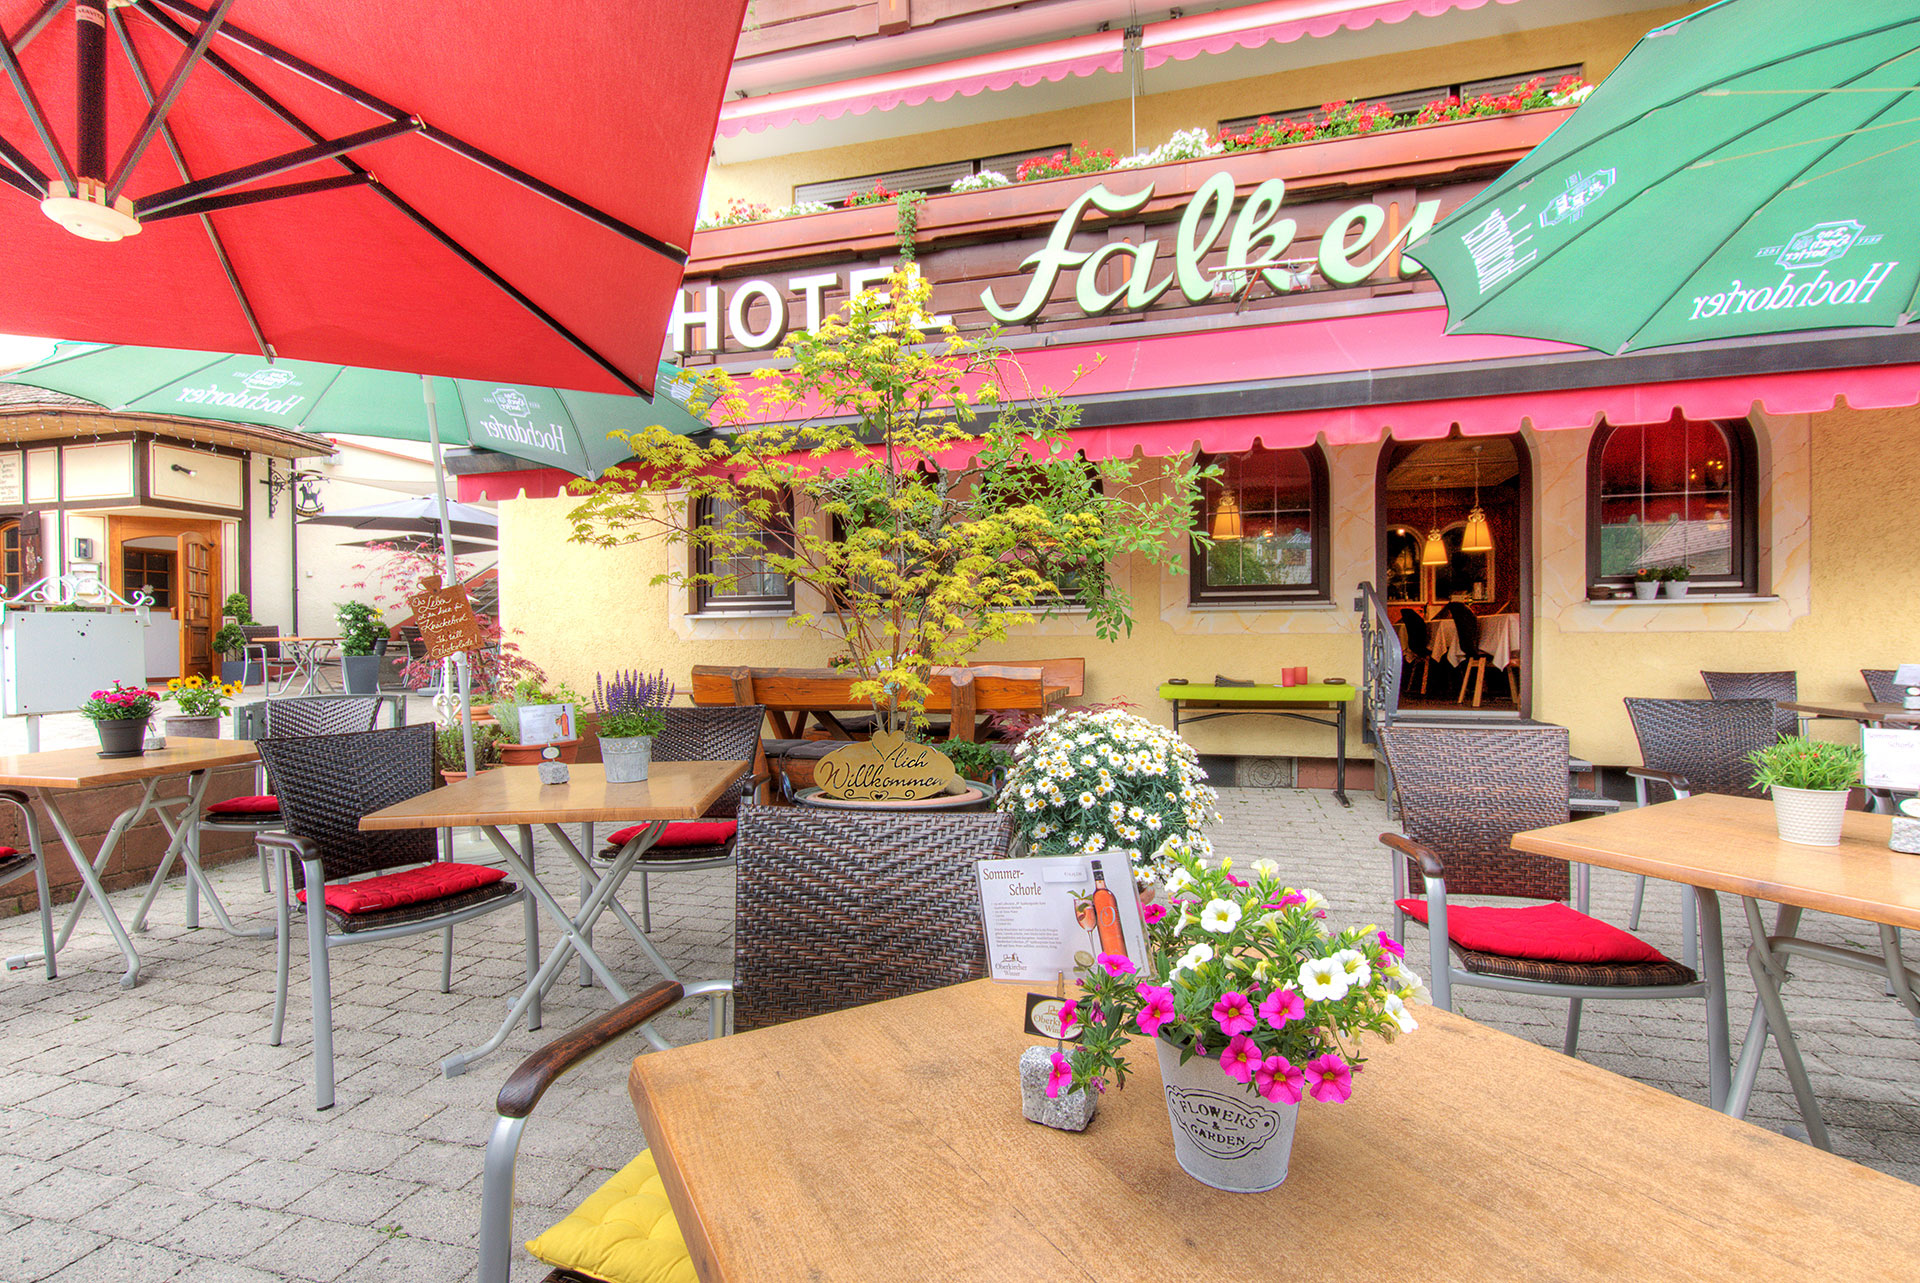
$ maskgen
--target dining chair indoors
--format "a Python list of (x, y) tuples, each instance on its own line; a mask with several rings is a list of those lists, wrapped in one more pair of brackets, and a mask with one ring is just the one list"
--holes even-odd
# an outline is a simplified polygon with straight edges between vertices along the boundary
[[(1778, 742), (1779, 731), (1772, 697), (1740, 699), (1720, 698), (1705, 700), (1628, 698), (1624, 701), (1641, 751), (1643, 766), (1627, 771), (1635, 781), (1637, 801), (1642, 806), (1699, 792), (1741, 797), (1766, 797), (1765, 791), (1754, 787), (1750, 753)], [(1682, 893), (1683, 961), (1697, 966), (1697, 927), (1693, 897)], [(1628, 929), (1638, 929), (1645, 891), (1645, 875), (1637, 875)]]
[[(365, 815), (430, 791), (435, 783), (433, 763), (434, 727), (426, 724), (348, 734), (262, 739), (258, 746), (281, 807), (283, 831), (260, 835), (260, 841), (276, 850), (276, 999), (271, 1042), (280, 1045), (287, 998), (292, 914), (306, 914), (314, 1036), (315, 1105), (324, 1111), (335, 1103), (330, 952), (337, 948), (442, 930), (519, 903), (525, 915), (526, 971), (530, 981), (539, 965), (537, 909), (532, 899), (498, 868), (436, 860), (438, 838), (433, 830), (361, 831), (358, 824)], [(537, 997), (529, 1011), (529, 1029), (540, 1028), (540, 1009)], [(309, 892), (322, 887), (322, 910), (314, 913)]]
[(1403, 679), (1407, 689), (1411, 688), (1413, 669), (1418, 665), (1420, 680), (1419, 692), (1423, 697), (1427, 691), (1433, 660), (1431, 653), (1432, 640), (1429, 625), (1419, 610), (1405, 607), (1399, 612), (1398, 620), (1405, 631), (1405, 646)]
[[(1569, 820), (1569, 731), (1555, 726), (1490, 729), (1396, 725), (1377, 732), (1397, 786), (1406, 833), (1382, 833), (1380, 841), (1393, 850), (1394, 935), (1402, 940), (1409, 917), (1428, 926), (1433, 1003), (1451, 1011), (1453, 987), (1463, 985), (1568, 999), (1565, 1053), (1576, 1053), (1584, 1000), (1709, 997), (1709, 987), (1690, 967), (1668, 959), (1643, 941), (1588, 914), (1589, 868), (1514, 850), (1510, 841), (1517, 832), (1564, 823)], [(1538, 902), (1520, 906), (1464, 907), (1450, 903), (1455, 896), (1522, 898)], [(1410, 895), (1410, 884), (1424, 887), (1424, 896)]]
[[(1011, 817), (999, 814), (888, 814), (746, 804), (738, 812), (734, 980), (690, 984), (662, 983), (538, 1050), (515, 1071), (501, 1091), (484, 1165), (479, 1276), (481, 1283), (506, 1283), (511, 1258), (514, 1159), (532, 1109), (562, 1074), (693, 997), (711, 1000), (714, 1037), (731, 1028), (744, 1031), (958, 983), (987, 974), (974, 862), (1006, 855), (1014, 838)], [(608, 1262), (619, 1260), (621, 1277), (692, 1277), (686, 1250), (650, 1154), (645, 1151), (535, 1245), (550, 1260), (562, 1239), (602, 1266), (590, 1275), (557, 1268), (546, 1283), (570, 1283), (609, 1275)]]

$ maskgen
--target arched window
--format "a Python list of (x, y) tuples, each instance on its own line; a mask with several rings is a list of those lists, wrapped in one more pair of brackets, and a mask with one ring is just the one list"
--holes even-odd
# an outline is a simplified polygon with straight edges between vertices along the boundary
[(1190, 600), (1195, 603), (1255, 603), (1294, 600), (1323, 600), (1329, 598), (1328, 469), (1318, 447), (1273, 450), (1257, 445), (1234, 455), (1201, 455), (1200, 464), (1219, 466), (1220, 476), (1203, 483), (1198, 525), (1212, 542), (1204, 547), (1196, 543), (1190, 571)]
[(1588, 564), (1590, 591), (1600, 593), (1631, 582), (1639, 571), (1685, 567), (1689, 573), (1689, 592), (1752, 593), (1759, 592), (1755, 449), (1751, 427), (1744, 421), (1697, 421), (1677, 415), (1667, 424), (1600, 427), (1589, 451)]
[[(722, 583), (699, 581), (694, 586), (694, 609), (696, 613), (729, 613), (792, 610), (795, 602), (792, 579), (771, 569), (763, 558), (745, 549), (720, 558), (706, 545), (696, 545), (694, 552), (695, 574), (722, 576)], [(793, 521), (793, 496), (784, 492), (776, 506), (779, 515), (762, 532), (762, 548), (785, 552), (791, 548)], [(736, 504), (711, 496), (702, 496), (696, 503), (695, 522), (705, 526), (746, 519)]]

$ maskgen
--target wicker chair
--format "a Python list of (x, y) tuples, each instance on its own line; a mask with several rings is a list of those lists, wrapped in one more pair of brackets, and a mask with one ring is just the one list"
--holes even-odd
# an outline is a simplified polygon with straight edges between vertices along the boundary
[[(1002, 814), (884, 813), (746, 804), (738, 812), (735, 981), (687, 985), (664, 983), (556, 1040), (527, 1059), (502, 1087), (484, 1169), (479, 1277), (482, 1283), (506, 1283), (511, 1256), (514, 1158), (529, 1115), (542, 1096), (562, 1074), (691, 996), (714, 1000), (715, 1033), (723, 1030), (722, 1004), (730, 994), (734, 1029), (756, 1028), (928, 990), (985, 975), (985, 954), (974, 862), (1006, 855), (1015, 835), (1011, 818)], [(580, 1278), (557, 1270), (546, 1283)]]
[(1783, 736), (1804, 734), (1803, 719), (1792, 711), (1778, 708), (1777, 703), (1792, 703), (1798, 699), (1797, 675), (1794, 671), (1728, 672), (1701, 671), (1700, 675), (1707, 688), (1711, 699), (1719, 701), (1757, 699), (1775, 702), (1771, 717), (1778, 735)]
[[(1777, 711), (1772, 698), (1717, 698), (1706, 700), (1627, 698), (1625, 704), (1641, 750), (1644, 766), (1628, 770), (1635, 780), (1638, 804), (1701, 792), (1744, 797), (1763, 797), (1767, 794), (1753, 786), (1750, 753), (1778, 742)], [(1686, 961), (1692, 965), (1697, 957), (1697, 931), (1691, 894), (1681, 900)], [(1638, 929), (1645, 889), (1645, 876), (1637, 876), (1629, 928)]]
[[(636, 866), (641, 880), (641, 929), (651, 930), (649, 872), (686, 871), (723, 867), (733, 862), (734, 834), (728, 833), (718, 841), (686, 842), (681, 836), (699, 834), (688, 823), (726, 822), (735, 818), (745, 785), (756, 782), (752, 768), (760, 748), (760, 729), (766, 710), (760, 705), (707, 707), (673, 707), (663, 710), (666, 726), (653, 742), (652, 759), (661, 762), (744, 761), (750, 765), (735, 788), (729, 789), (700, 821), (669, 823), (652, 846), (643, 852)], [(601, 867), (611, 863), (628, 844), (644, 838), (650, 825), (638, 824), (612, 832), (595, 860)], [(591, 888), (582, 887), (583, 898)]]
[(1861, 674), (1869, 693), (1869, 702), (1887, 704), (1904, 704), (1904, 691), (1895, 684), (1896, 669), (1861, 669)]
[[(16, 790), (0, 790), (0, 800), (18, 809), (21, 815), (27, 849), (23, 851), (0, 845), (0, 886), (32, 874), (34, 878), (43, 945), (43, 956), (46, 978), (50, 980), (57, 978), (56, 954), (52, 924), (50, 891), (44, 855), (35, 814), (28, 796)], [(31, 960), (21, 959), (22, 965)]]
[[(265, 738), (258, 745), (279, 799), (285, 831), (261, 835), (260, 841), (282, 853), (276, 863), (276, 999), (271, 1042), (280, 1045), (286, 1007), (292, 912), (306, 913), (313, 1021), (316, 1107), (325, 1110), (335, 1103), (329, 954), (333, 948), (440, 930), (519, 903), (524, 912), (529, 980), (539, 965), (536, 902), (495, 868), (446, 862), (436, 864), (437, 835), (431, 830), (361, 832), (358, 824), (365, 815), (432, 790), (434, 727), (425, 724), (343, 735)], [(317, 885), (325, 889), (323, 911), (314, 913), (305, 893)], [(539, 1029), (538, 1000), (529, 1012), (529, 1028)]]
[[(1450, 1011), (1454, 984), (1569, 999), (1565, 1052), (1576, 1053), (1583, 1001), (1589, 998), (1626, 999), (1707, 997), (1708, 987), (1691, 968), (1664, 958), (1639, 962), (1587, 962), (1521, 957), (1491, 950), (1464, 948), (1453, 940), (1463, 913), (1473, 912), (1482, 928), (1497, 933), (1512, 915), (1534, 913), (1539, 906), (1448, 910), (1449, 895), (1519, 897), (1558, 902), (1569, 898), (1569, 866), (1565, 861), (1513, 850), (1513, 834), (1569, 820), (1568, 733), (1564, 727), (1481, 729), (1412, 726), (1402, 723), (1378, 731), (1400, 797), (1405, 834), (1382, 833), (1380, 841), (1406, 858), (1394, 860), (1395, 936), (1403, 937), (1407, 918), (1424, 915), (1428, 923), (1434, 1004)], [(1589, 869), (1573, 866), (1573, 906), (1583, 921), (1568, 923), (1587, 931), (1605, 927), (1586, 916)], [(1424, 883), (1425, 901), (1408, 897), (1410, 879)]]

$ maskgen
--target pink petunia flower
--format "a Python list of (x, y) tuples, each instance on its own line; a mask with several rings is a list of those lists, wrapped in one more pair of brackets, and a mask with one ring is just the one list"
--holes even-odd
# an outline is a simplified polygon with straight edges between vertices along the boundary
[(1250, 1083), (1256, 1070), (1263, 1064), (1263, 1058), (1257, 1045), (1243, 1035), (1236, 1035), (1229, 1042), (1220, 1059), (1221, 1067), (1228, 1077), (1242, 1084)]
[(1062, 1038), (1070, 1037), (1078, 1025), (1078, 1000), (1068, 1000), (1059, 1011), (1059, 1033)]
[(1163, 1024), (1176, 1017), (1171, 988), (1141, 984), (1136, 990), (1145, 1005), (1135, 1018), (1142, 1033), (1149, 1037), (1155, 1036)]
[(1248, 881), (1237, 878), (1230, 874), (1226, 874), (1226, 880), (1235, 887), (1242, 888), (1247, 888), (1250, 884)]
[(1403, 959), (1405, 955), (1405, 947), (1384, 930), (1377, 932), (1380, 946), (1384, 952), (1397, 959)]
[(1255, 1072), (1253, 1081), (1257, 1091), (1270, 1102), (1276, 1100), (1286, 1103), (1298, 1103), (1304, 1094), (1305, 1072), (1282, 1056), (1276, 1055), (1267, 1058)]
[(1244, 993), (1228, 991), (1213, 1006), (1211, 1015), (1225, 1033), (1231, 1036), (1250, 1032), (1257, 1027), (1258, 1021), (1252, 1004)]
[(1096, 961), (1107, 973), (1109, 977), (1117, 979), (1123, 976), (1133, 974), (1137, 971), (1135, 964), (1124, 955), (1102, 953), (1097, 956)]
[(1047, 1097), (1054, 1098), (1071, 1085), (1072, 1077), (1072, 1067), (1067, 1057), (1058, 1051), (1051, 1055), (1051, 1066), (1045, 1091)]
[(1328, 1053), (1308, 1062), (1305, 1068), (1305, 1078), (1309, 1085), (1308, 1092), (1316, 1100), (1327, 1103), (1337, 1103), (1347, 1101), (1352, 1093), (1352, 1068), (1336, 1054)]
[(1150, 904), (1143, 906), (1143, 915), (1148, 925), (1157, 925), (1167, 917), (1168, 910), (1166, 906), (1159, 904)]
[(1277, 988), (1259, 1006), (1259, 1016), (1275, 1029), (1284, 1028), (1290, 1021), (1304, 1018), (1304, 1000), (1297, 990), (1287, 987)]
[(1286, 908), (1305, 903), (1305, 897), (1297, 892), (1288, 892), (1276, 902), (1264, 906), (1273, 910), (1282, 910)]

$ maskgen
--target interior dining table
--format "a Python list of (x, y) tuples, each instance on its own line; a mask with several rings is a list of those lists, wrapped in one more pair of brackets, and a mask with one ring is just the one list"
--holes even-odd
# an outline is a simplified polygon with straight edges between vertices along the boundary
[[(1516, 611), (1477, 616), (1480, 633), (1479, 648), (1490, 656), (1490, 663), (1493, 668), (1504, 670), (1520, 647), (1520, 618)], [(1466, 658), (1460, 645), (1457, 625), (1454, 619), (1444, 614), (1430, 622), (1430, 658), (1458, 667)]]

